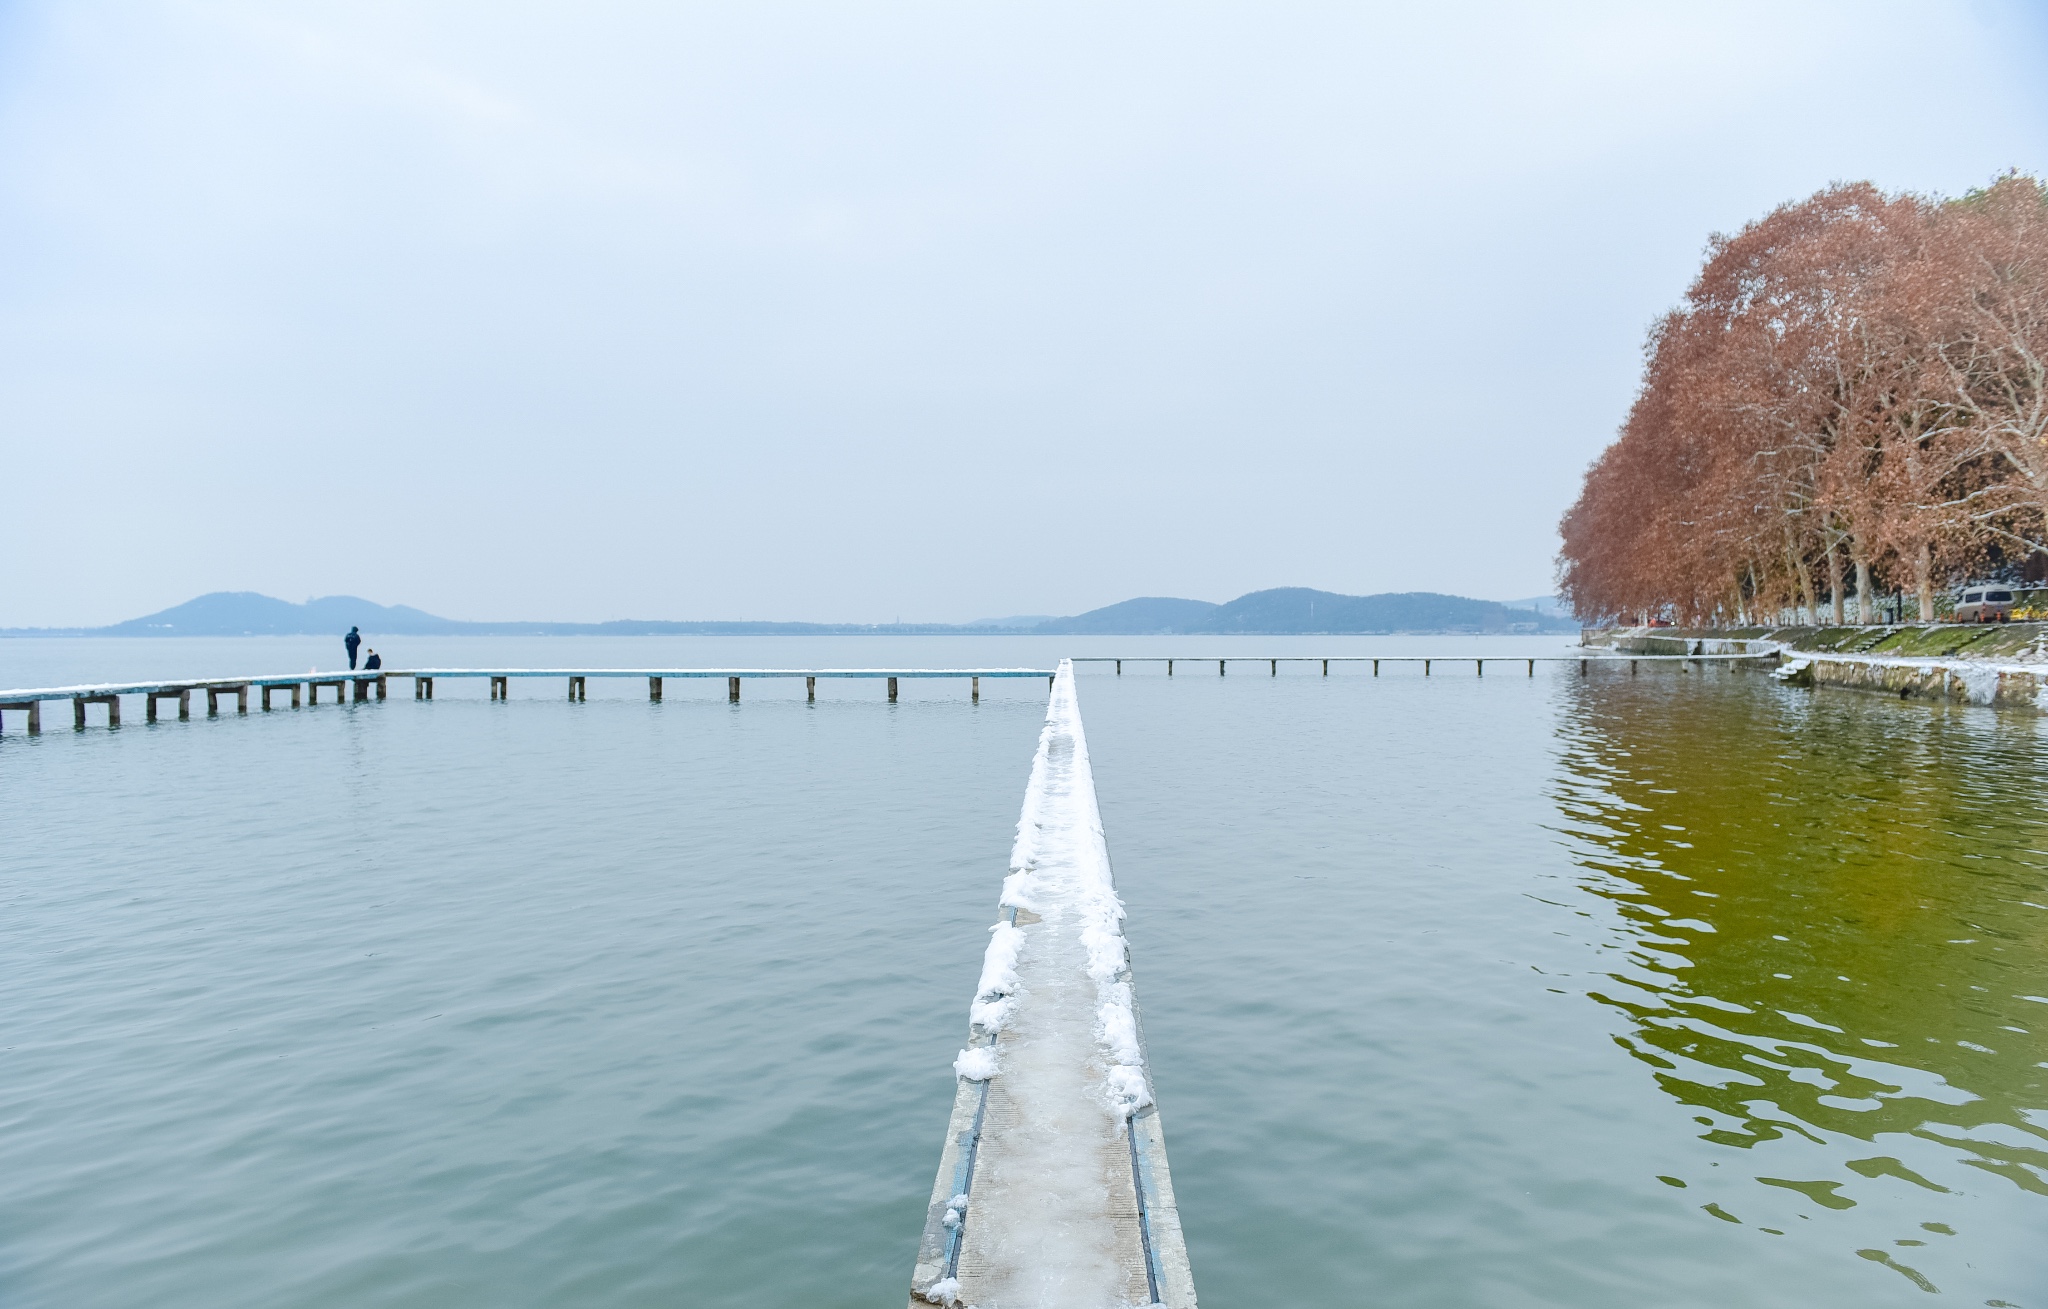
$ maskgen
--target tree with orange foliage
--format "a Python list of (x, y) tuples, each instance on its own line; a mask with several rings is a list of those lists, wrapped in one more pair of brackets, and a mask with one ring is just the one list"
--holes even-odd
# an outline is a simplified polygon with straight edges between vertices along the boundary
[(1653, 612), (1696, 623), (1773, 618), (1788, 611), (1819, 623), (1823, 595), (1835, 622), (1845, 621), (1845, 579), (1854, 571), (1859, 622), (1874, 621), (1877, 579), (1912, 580), (1923, 619), (1933, 618), (1935, 585), (1991, 558), (1994, 539), (2035, 551), (2048, 510), (2048, 207), (2039, 184), (2016, 175), (1954, 204), (1882, 193), (1867, 183), (1834, 186), (1714, 241), (1684, 303), (1650, 333), (1643, 386), (1617, 440), (1588, 471), (1583, 492), (1561, 522), (1560, 589), (1582, 616), (1646, 617)]

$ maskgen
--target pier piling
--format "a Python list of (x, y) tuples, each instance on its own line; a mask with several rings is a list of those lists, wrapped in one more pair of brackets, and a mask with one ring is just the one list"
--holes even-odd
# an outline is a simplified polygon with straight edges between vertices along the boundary
[(39, 735), (41, 731), (40, 701), (35, 700), (0, 703), (0, 715), (7, 711), (21, 711), (27, 714), (27, 732), (31, 735)]
[(120, 712), (119, 697), (115, 695), (88, 695), (72, 696), (74, 712), (74, 725), (76, 730), (84, 730), (86, 723), (86, 705), (95, 703), (107, 705), (109, 727), (118, 727), (120, 723)]
[(207, 704), (207, 712), (209, 717), (217, 715), (219, 697), (231, 691), (235, 693), (237, 701), (237, 713), (246, 714), (248, 710), (248, 685), (242, 684), (230, 686), (210, 686), (206, 688)]
[(495, 701), (506, 701), (509, 697), (508, 686), (509, 678), (501, 676), (490, 676), (490, 700)]
[(887, 698), (889, 703), (896, 703), (898, 699), (898, 679), (891, 675), (887, 680)]
[[(979, 698), (979, 684), (980, 680), (979, 676), (974, 676), (971, 680), (971, 701), (978, 704)], [(1119, 674), (1120, 672), (1120, 660), (1119, 662)]]
[(586, 686), (586, 679), (581, 676), (571, 676), (568, 680), (568, 699), (572, 702), (580, 702), (587, 699)]
[(815, 676), (806, 675), (806, 682), (807, 702), (815, 702), (816, 696), (816, 680)]
[(728, 680), (728, 697), (730, 703), (739, 703), (741, 695), (741, 679), (737, 676), (730, 676)]
[(144, 692), (146, 722), (154, 724), (157, 720), (158, 701), (168, 699), (176, 699), (178, 703), (178, 716), (182, 721), (190, 718), (190, 689), (176, 689), (174, 690), (148, 690)]
[(649, 676), (649, 698), (651, 702), (661, 703), (663, 692), (663, 678), (656, 676)]

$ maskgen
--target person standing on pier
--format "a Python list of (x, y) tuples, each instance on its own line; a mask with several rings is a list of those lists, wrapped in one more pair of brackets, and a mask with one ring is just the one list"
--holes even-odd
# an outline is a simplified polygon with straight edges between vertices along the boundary
[(355, 670), (357, 662), (357, 652), (362, 640), (357, 627), (352, 626), (349, 632), (344, 638), (343, 642), (347, 653), (349, 670)]

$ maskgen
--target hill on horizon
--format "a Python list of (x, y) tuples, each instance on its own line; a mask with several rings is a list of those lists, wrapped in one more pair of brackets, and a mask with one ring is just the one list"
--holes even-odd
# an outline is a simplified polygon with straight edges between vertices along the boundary
[(1277, 588), (1250, 593), (1223, 604), (1172, 597), (1141, 597), (1063, 618), (990, 620), (969, 624), (832, 624), (803, 622), (620, 620), (597, 623), (529, 621), (481, 622), (446, 619), (406, 605), (388, 606), (353, 596), (318, 597), (299, 604), (252, 592), (213, 592), (156, 613), (95, 629), (4, 629), (7, 635), (197, 636), (342, 634), (354, 625), (376, 635), (709, 635), (998, 634), (1089, 635), (1208, 634), (1349, 634), (1434, 631), (1487, 633), (1577, 630), (1571, 619), (1495, 602), (1426, 592), (1350, 596), (1307, 588)]
[(1167, 597), (1140, 598), (1041, 624), (1032, 631), (1049, 634), (1362, 634), (1408, 632), (1452, 632), (1577, 631), (1576, 621), (1532, 609), (1514, 608), (1502, 603), (1428, 592), (1390, 593), (1358, 597), (1305, 588), (1275, 588), (1250, 593), (1223, 604)]

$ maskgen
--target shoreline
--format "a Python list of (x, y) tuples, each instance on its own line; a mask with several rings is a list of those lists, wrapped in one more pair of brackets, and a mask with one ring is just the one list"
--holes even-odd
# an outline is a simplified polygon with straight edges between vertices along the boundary
[(1919, 699), (2048, 711), (2048, 622), (1988, 624), (1923, 624), (1882, 627), (1750, 627), (1730, 629), (1633, 628), (1591, 629), (1582, 632), (1581, 644), (1643, 654), (1778, 653), (1781, 664), (1773, 675), (1792, 685), (1855, 690)]

